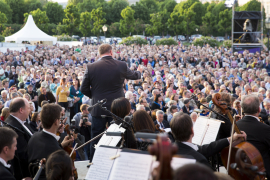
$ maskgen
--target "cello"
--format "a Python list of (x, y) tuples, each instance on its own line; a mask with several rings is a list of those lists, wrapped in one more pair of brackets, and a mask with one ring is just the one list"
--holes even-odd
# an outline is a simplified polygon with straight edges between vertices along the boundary
[[(228, 156), (229, 149), (228, 147), (223, 149), (221, 153), (221, 157), (223, 165), (227, 164), (228, 161), (232, 163), (229, 167), (226, 167), (229, 175), (233, 177), (234, 179), (239, 180), (261, 180), (265, 179), (265, 171), (263, 159), (259, 151), (250, 143), (245, 141), (240, 143), (231, 149), (231, 157)], [(222, 114), (226, 114), (232, 124), (235, 124), (234, 129), (235, 132), (239, 134), (241, 133), (235, 121), (232, 117), (230, 113), (230, 111), (225, 102), (221, 100), (221, 96), (218, 92), (213, 96), (212, 100), (215, 106), (219, 107), (221, 110)]]
[[(71, 144), (70, 144), (63, 149), (70, 155), (72, 162), (73, 166), (73, 170), (72, 172), (75, 180), (79, 179), (78, 178), (78, 176), (77, 169), (75, 167), (74, 162), (76, 158), (76, 151), (74, 150), (73, 149)], [(71, 139), (71, 135), (68, 123), (65, 127), (65, 131), (66, 131), (70, 139)]]

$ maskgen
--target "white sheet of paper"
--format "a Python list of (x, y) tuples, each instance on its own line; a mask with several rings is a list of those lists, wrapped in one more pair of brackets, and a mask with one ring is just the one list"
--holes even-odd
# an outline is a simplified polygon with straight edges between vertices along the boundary
[[(121, 137), (115, 136), (108, 136), (105, 134), (104, 134), (99, 141), (96, 147), (99, 147), (100, 145), (111, 146), (115, 147), (121, 139)], [(120, 132), (124, 133), (125, 131), (125, 129), (123, 128), (119, 128), (119, 125), (115, 124), (111, 124), (107, 131), (108, 132)]]
[(148, 154), (133, 153), (125, 152), (121, 152), (119, 157), (115, 160), (110, 176), (109, 180), (148, 180), (152, 163), (152, 156)]
[(209, 144), (214, 141), (215, 141), (221, 124), (221, 122), (209, 119), (208, 122), (209, 123), (209, 127), (203, 141), (202, 145)]
[(165, 128), (165, 130), (164, 128), (165, 132), (168, 132), (166, 133), (171, 132), (171, 128)]
[(117, 154), (118, 150), (119, 149), (101, 147), (97, 147), (93, 159), (93, 165), (91, 165), (89, 169), (85, 178), (85, 179), (90, 180), (107, 180), (109, 176), (110, 172), (114, 162), (114, 160), (110, 160), (110, 157), (114, 156)]
[[(171, 162), (171, 166), (173, 169), (174, 170), (175, 170), (183, 166), (183, 165), (196, 163), (196, 160), (194, 159), (183, 158), (173, 157)], [(159, 161), (154, 161), (152, 168), (152, 170), (158, 166), (159, 165)]]
[(194, 137), (192, 139), (192, 143), (195, 144), (200, 145), (201, 143), (203, 134), (207, 123), (207, 119), (203, 119), (200, 117), (198, 117), (196, 121), (196, 122), (193, 127), (194, 133)]

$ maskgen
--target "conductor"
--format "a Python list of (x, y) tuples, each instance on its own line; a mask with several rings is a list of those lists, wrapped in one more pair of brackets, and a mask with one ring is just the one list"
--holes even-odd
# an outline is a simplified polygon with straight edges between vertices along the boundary
[[(115, 60), (111, 57), (113, 56), (112, 46), (108, 44), (102, 44), (99, 48), (100, 59), (92, 64), (88, 64), (85, 72), (81, 86), (81, 92), (85, 95), (92, 99), (94, 104), (106, 97), (107, 101), (104, 105), (109, 111), (111, 108), (111, 104), (115, 98), (124, 97), (123, 86), (124, 80), (127, 79), (135, 80), (141, 78), (141, 74), (143, 70), (142, 66), (138, 67), (137, 71), (132, 71), (128, 68), (126, 63), (121, 61)], [(108, 113), (97, 106), (91, 109), (92, 120), (91, 131), (91, 139), (104, 131), (106, 127), (106, 122), (109, 125), (112, 118), (109, 113)], [(96, 138), (96, 140), (90, 143), (90, 160), (92, 160), (95, 151), (94, 146), (100, 140)]]

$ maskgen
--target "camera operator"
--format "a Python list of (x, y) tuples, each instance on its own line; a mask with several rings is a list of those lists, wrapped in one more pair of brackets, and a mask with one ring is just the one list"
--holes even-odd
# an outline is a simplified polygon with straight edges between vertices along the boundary
[[(91, 137), (91, 125), (92, 117), (88, 110), (89, 106), (90, 105), (84, 104), (82, 104), (80, 108), (81, 112), (77, 113), (73, 118), (75, 121), (75, 127), (80, 129), (79, 130), (80, 134), (84, 136), (85, 138), (85, 142), (89, 141)], [(90, 145), (86, 145), (85, 147), (84, 145), (84, 149), (88, 157), (85, 158), (89, 159), (88, 158), (90, 154)]]

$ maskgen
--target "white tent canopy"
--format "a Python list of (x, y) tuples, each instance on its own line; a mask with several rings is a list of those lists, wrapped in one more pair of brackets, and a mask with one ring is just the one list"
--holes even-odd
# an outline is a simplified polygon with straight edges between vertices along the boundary
[(35, 41), (53, 41), (53, 44), (56, 44), (57, 40), (57, 38), (52, 36), (50, 36), (45, 33), (37, 27), (33, 19), (32, 15), (29, 15), (27, 21), (25, 25), (21, 30), (14, 34), (5, 38), (5, 42), (9, 42), (14, 41), (17, 43), (22, 43), (22, 41), (30, 41), (28, 42)]

